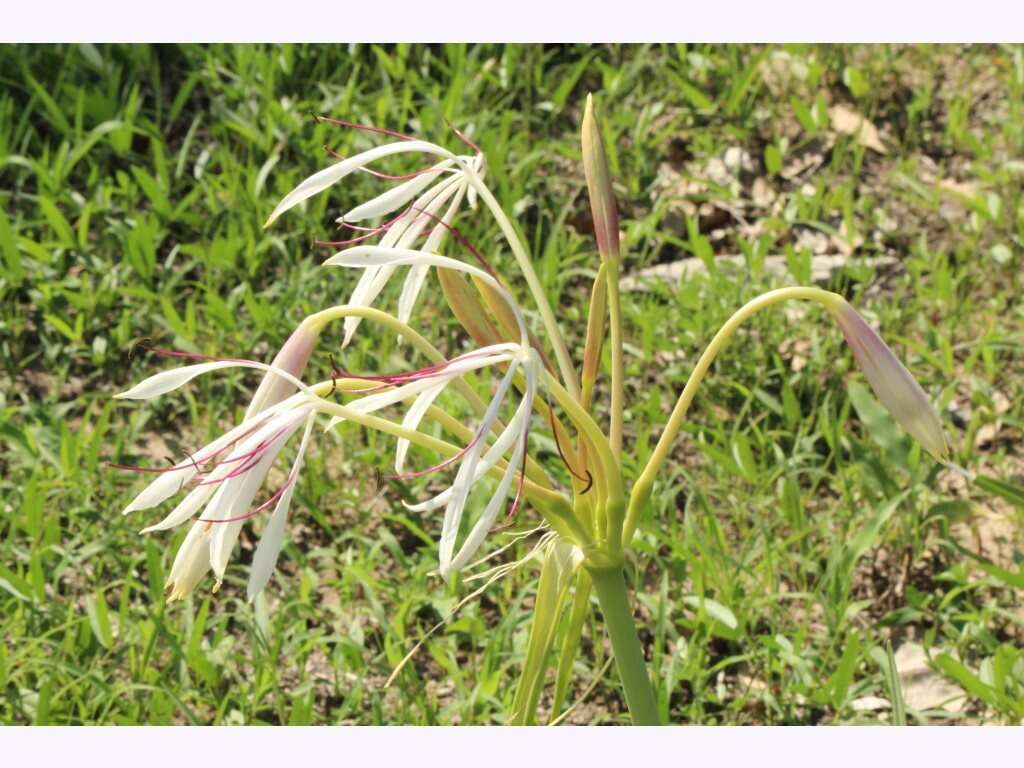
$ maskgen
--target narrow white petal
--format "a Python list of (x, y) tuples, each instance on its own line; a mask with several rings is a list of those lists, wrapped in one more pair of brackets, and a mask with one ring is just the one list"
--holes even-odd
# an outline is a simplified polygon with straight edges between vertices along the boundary
[(524, 450), (524, 441), (520, 439), (514, 450), (507, 467), (495, 491), (482, 514), (473, 527), (458, 552), (451, 560), (446, 568), (441, 568), (441, 576), (447, 580), (449, 574), (459, 570), (470, 560), (479, 548), (493, 524), (503, 504), (507, 498), (511, 484), (519, 472)]
[[(402, 426), (407, 429), (416, 430), (429, 408), (446, 386), (448, 382), (443, 382), (419, 394), (403, 419)], [(410, 445), (409, 439), (400, 438), (397, 443), (395, 459), (395, 471), (400, 474), (404, 471), (404, 464)]]
[(473, 483), (474, 472), (478, 463), (485, 441), (482, 436), (487, 435), (497, 417), (508, 390), (512, 383), (518, 364), (514, 361), (509, 367), (493, 398), (486, 411), (478, 429), (481, 436), (464, 458), (452, 486), (451, 497), (446, 508), (439, 547), (441, 572), (445, 573), (450, 564), (455, 541), (466, 502)]
[(197, 464), (204, 463), (216, 455), (226, 446), (240, 439), (272, 415), (275, 410), (267, 410), (245, 420), (235, 427), (195, 452), (189, 459), (176, 465), (174, 471), (164, 472), (137, 495), (125, 509), (123, 514), (154, 507), (170, 497), (177, 494), (197, 472)]
[[(226, 521), (246, 513), (283, 445), (300, 424), (302, 419), (310, 413), (307, 409), (299, 414), (286, 414), (297, 417), (287, 424), (287, 431), (267, 448), (257, 464), (243, 474), (225, 481), (210, 504), (206, 515), (209, 519), (224, 521), (212, 523), (214, 530), (210, 546), (210, 563), (218, 582), (222, 580), (230, 556), (244, 520)], [(222, 491), (224, 497), (222, 503), (211, 509)]]
[(254, 556), (246, 592), (248, 601), (252, 601), (259, 592), (265, 587), (274, 571), (283, 544), (288, 512), (295, 487), (293, 483), (287, 488), (279, 499), (261, 537)]
[[(489, 472), (513, 445), (521, 432), (524, 414), (528, 412), (525, 399), (520, 404), (515, 415), (477, 464), (469, 483), (475, 483)], [(422, 512), (435, 510), (447, 504), (453, 493), (454, 488), (450, 487), (433, 497), (417, 504), (405, 504), (410, 511)]]
[(140, 533), (144, 534), (157, 531), (169, 529), (177, 526), (189, 519), (199, 510), (215, 491), (216, 486), (203, 484), (196, 487), (160, 522), (142, 529)]
[(324, 266), (340, 266), (364, 269), (388, 265), (395, 266), (410, 266), (421, 265), (447, 268), (475, 276), (492, 286), (502, 297), (516, 317), (522, 339), (525, 344), (528, 336), (522, 310), (501, 283), (486, 271), (452, 258), (410, 249), (401, 249), (370, 245), (358, 245), (336, 254), (324, 262)]
[[(442, 577), (447, 580), (449, 574), (462, 568), (474, 555), (490, 530), (500, 510), (508, 495), (512, 481), (520, 471), (520, 465), (524, 457), (529, 426), (529, 413), (527, 412), (520, 428), (516, 434), (516, 445), (505, 472), (484, 511), (473, 527), (459, 551), (441, 571)], [(527, 375), (527, 386), (520, 407), (532, 402), (534, 394), (532, 378)]]
[(132, 399), (141, 400), (150, 399), (174, 390), (184, 385), (199, 375), (215, 370), (237, 366), (238, 362), (230, 361), (212, 361), (203, 363), (189, 365), (160, 372), (143, 380), (127, 391), (113, 395), (117, 399)]
[(179, 548), (168, 577), (166, 586), (170, 588), (169, 601), (180, 600), (190, 593), (209, 569), (209, 532), (205, 524), (196, 522), (191, 528)]
[(190, 463), (178, 464), (175, 470), (162, 473), (139, 493), (124, 509), (123, 514), (128, 514), (133, 511), (149, 509), (160, 504), (167, 499), (177, 494), (197, 473), (196, 468)]
[(409, 398), (431, 388), (440, 382), (446, 385), (455, 378), (468, 372), (513, 360), (512, 354), (502, 354), (483, 357), (475, 357), (453, 362), (437, 374), (407, 383), (392, 389), (370, 395), (348, 403), (348, 407), (361, 413), (371, 413)]
[(311, 415), (307, 420), (306, 428), (289, 476), (289, 485), (276, 503), (275, 508), (262, 534), (254, 556), (247, 589), (247, 599), (251, 601), (267, 584), (275, 568), (283, 542), (288, 512), (311, 432), (314, 421)]
[(379, 146), (345, 159), (308, 177), (282, 199), (270, 216), (264, 226), (268, 226), (287, 210), (322, 191), (362, 167), (376, 160), (390, 155), (407, 152), (419, 152), (451, 157), (450, 153), (435, 145), (428, 142), (403, 140)]
[(150, 399), (174, 390), (184, 385), (199, 375), (215, 370), (233, 367), (239, 367), (272, 372), (288, 381), (304, 393), (315, 396), (305, 384), (291, 373), (279, 367), (249, 360), (220, 360), (190, 365), (164, 371), (147, 378), (127, 391), (113, 395), (114, 399)]
[[(407, 274), (398, 302), (396, 316), (400, 322), (408, 324), (416, 301), (422, 289), (429, 271), (430, 267), (421, 265), (412, 267)], [(399, 338), (404, 340), (404, 336)]]
[(446, 386), (456, 375), (446, 373), (433, 377), (425, 378), (402, 385), (398, 387), (363, 397), (348, 403), (347, 407), (364, 414), (369, 414), (419, 394), (438, 385)]
[(432, 172), (421, 174), (389, 189), (385, 192), (370, 200), (357, 206), (339, 218), (339, 222), (356, 222), (388, 214), (396, 210), (415, 197), (437, 180), (440, 174), (453, 165), (454, 160), (449, 159), (432, 166)]
[[(240, 458), (252, 451), (264, 441), (272, 437), (288, 422), (280, 415), (252, 433), (229, 453), (206, 477), (203, 484), (192, 490), (180, 504), (176, 507), (160, 522), (143, 529), (141, 534), (175, 527), (193, 516), (213, 493), (224, 485), (235, 485), (233, 477), (221, 484), (217, 483), (244, 464), (244, 459)], [(211, 502), (207, 510), (207, 517), (212, 520), (225, 495), (221, 496)]]
[[(376, 267), (367, 269), (360, 276), (354, 289), (347, 302), (347, 306), (360, 307), (369, 306), (369, 302), (366, 298), (381, 268)], [(361, 317), (349, 316), (344, 318), (343, 325), (344, 334), (342, 344), (343, 349), (349, 345), (361, 321)]]
[[(390, 226), (379, 242), (378, 247), (389, 248), (395, 247), (404, 248), (413, 245), (424, 229), (429, 225), (437, 211), (458, 189), (459, 177), (453, 177), (438, 184), (419, 197), (414, 204), (415, 211), (410, 210)], [(348, 302), (349, 306), (371, 306), (383, 290), (397, 267), (393, 266), (383, 266), (366, 270)], [(347, 347), (362, 321), (361, 317), (351, 316), (344, 319), (344, 335), (342, 346)]]

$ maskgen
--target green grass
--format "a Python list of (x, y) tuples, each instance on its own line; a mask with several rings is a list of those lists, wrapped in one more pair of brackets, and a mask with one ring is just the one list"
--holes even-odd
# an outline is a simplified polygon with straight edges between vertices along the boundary
[[(241, 412), (251, 376), (208, 377), (155, 405), (117, 404), (109, 397), (165, 363), (128, 350), (142, 336), (188, 351), (268, 358), (302, 316), (346, 297), (352, 277), (316, 268), (322, 254), (309, 246), (337, 209), (380, 188), (369, 176), (314, 199), (266, 233), (259, 227), (281, 195), (325, 161), (324, 143), (347, 155), (372, 140), (313, 121), (314, 111), (415, 133), (456, 148), (446, 120), (471, 134), (489, 155), (489, 183), (523, 230), (573, 349), (582, 343), (588, 282), (596, 267), (578, 146), (582, 99), (593, 90), (601, 103), (628, 251), (626, 272), (694, 256), (712, 265), (701, 277), (625, 294), (628, 475), (637, 472), (700, 350), (733, 309), (763, 289), (810, 280), (814, 237), (856, 258), (828, 282), (872, 318), (941, 408), (963, 465), (1013, 483), (1024, 475), (1024, 302), (1020, 302), (1024, 227), (1024, 49), (983, 47), (199, 46), (0, 46), (0, 489), (0, 721), (7, 723), (499, 723), (507, 720), (525, 648), (539, 565), (518, 570), (471, 603), (431, 638), (386, 691), (382, 684), (411, 646), (470, 590), (433, 576), (439, 518), (408, 513), (399, 502), (417, 490), (372, 478), (391, 443), (349, 428), (317, 444), (302, 475), (279, 573), (252, 606), (243, 597), (255, 537), (247, 531), (221, 591), (165, 606), (161, 585), (182, 532), (138, 537), (147, 514), (119, 515), (141, 482), (106, 467), (107, 461), (158, 462), (196, 445)], [(677, 723), (1019, 722), (1024, 715), (1024, 580), (1020, 508), (935, 466), (881, 413), (824, 312), (782, 310), (755, 319), (721, 356), (700, 394), (638, 536), (630, 564), (641, 630), (665, 719)], [(603, 724), (627, 719), (601, 624), (591, 617), (585, 629), (569, 700), (591, 689), (569, 720)], [(912, 638), (931, 650), (935, 672), (970, 697), (962, 712), (905, 710), (889, 650)], [(398, 368), (405, 354), (385, 333), (359, 339), (345, 355), (349, 369)], [(828, 107), (844, 103), (881, 128), (884, 156), (831, 129)], [(418, 324), (449, 351), (463, 342), (442, 301), (423, 298)], [(748, 171), (718, 178), (708, 166), (737, 147), (749, 154)], [(499, 233), (480, 216), (465, 228), (477, 245), (495, 251)], [(893, 702), (896, 712), (860, 711), (853, 703), (870, 695)], [(714, 255), (743, 255), (740, 271), (714, 268)], [(763, 268), (773, 254), (785, 257), (783, 275)], [(494, 260), (512, 274), (510, 253), (498, 250)], [(311, 363), (320, 374), (330, 367), (324, 350)]]

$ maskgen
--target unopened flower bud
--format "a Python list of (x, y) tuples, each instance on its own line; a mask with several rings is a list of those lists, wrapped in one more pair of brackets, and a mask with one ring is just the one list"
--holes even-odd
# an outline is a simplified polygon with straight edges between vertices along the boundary
[(847, 302), (838, 298), (829, 309), (836, 319), (859, 365), (875, 394), (899, 424), (936, 459), (943, 460), (948, 456), (949, 445), (938, 415), (924, 391), (883, 340)]
[(599, 253), (603, 259), (618, 259), (620, 254), (618, 217), (607, 158), (592, 97), (588, 93), (582, 127), (582, 157)]

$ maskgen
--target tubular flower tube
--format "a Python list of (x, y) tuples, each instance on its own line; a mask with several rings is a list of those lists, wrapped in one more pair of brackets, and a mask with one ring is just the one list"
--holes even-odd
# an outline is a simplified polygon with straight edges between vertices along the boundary
[(949, 456), (949, 444), (938, 415), (924, 391), (883, 340), (846, 301), (837, 296), (827, 306), (843, 333), (858, 365), (878, 398), (898, 423), (936, 459), (942, 461)]
[[(124, 399), (149, 399), (174, 390), (203, 373), (229, 367), (253, 368), (266, 371), (241, 423), (171, 468), (139, 469), (159, 476), (134, 498), (124, 513), (154, 507), (191, 485), (191, 490), (163, 520), (144, 529), (143, 533), (173, 528), (193, 518), (203, 509), (178, 550), (166, 585), (170, 601), (184, 599), (212, 567), (219, 587), (243, 522), (277, 502), (257, 551), (248, 591), (251, 599), (268, 581), (282, 543), (284, 523), (316, 411), (316, 398), (297, 377), (304, 371), (321, 326), (304, 322), (287, 340), (271, 365), (245, 360), (214, 360), (173, 369), (152, 376), (116, 397)], [(297, 457), (282, 487), (269, 500), (250, 511), (251, 504), (287, 440), (305, 423), (306, 429)]]

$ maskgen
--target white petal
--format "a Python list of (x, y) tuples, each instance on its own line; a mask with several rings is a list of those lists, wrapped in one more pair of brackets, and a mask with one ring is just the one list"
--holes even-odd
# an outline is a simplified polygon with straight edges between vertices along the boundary
[(472, 478), (485, 442), (483, 436), (488, 434), (497, 417), (518, 365), (514, 361), (509, 367), (493, 398), (486, 411), (478, 429), (481, 436), (464, 458), (452, 486), (451, 498), (446, 508), (439, 547), (441, 570), (443, 574), (449, 566), (464, 508), (473, 482)]
[[(429, 224), (439, 208), (458, 189), (459, 177), (453, 177), (436, 185), (417, 199), (413, 207), (418, 210), (407, 212), (389, 227), (377, 247), (389, 248), (398, 247), (404, 248), (413, 244), (422, 232)], [(349, 306), (371, 306), (383, 290), (397, 267), (392, 265), (368, 269), (360, 279), (348, 302)], [(351, 316), (344, 319), (344, 335), (342, 347), (347, 347), (362, 321), (361, 317)]]
[(354, 222), (385, 215), (394, 211), (408, 202), (438, 179), (439, 175), (454, 164), (454, 160), (448, 159), (431, 167), (435, 172), (423, 173), (389, 189), (380, 195), (354, 208), (338, 219), (338, 223), (347, 222)]
[[(524, 399), (520, 404), (514, 417), (500, 434), (477, 465), (470, 480), (471, 485), (488, 473), (514, 444), (517, 438), (521, 433), (522, 421), (529, 408)], [(453, 493), (452, 486), (433, 497), (417, 504), (404, 504), (411, 511), (431, 511), (447, 504)]]
[(371, 413), (393, 404), (400, 402), (431, 388), (439, 383), (448, 384), (456, 377), (471, 371), (513, 360), (512, 354), (499, 354), (463, 359), (454, 361), (437, 374), (404, 384), (395, 388), (367, 396), (351, 402), (346, 406), (362, 413)]
[(167, 585), (171, 590), (168, 597), (170, 601), (182, 599), (193, 590), (209, 568), (209, 535), (205, 524), (195, 523), (189, 531), (178, 550), (167, 580)]
[(195, 488), (160, 522), (142, 529), (140, 533), (148, 533), (173, 528), (191, 518), (216, 490), (216, 486), (204, 484)]
[(197, 473), (197, 469), (189, 462), (177, 465), (175, 470), (164, 472), (142, 490), (124, 509), (123, 514), (127, 514), (133, 511), (148, 509), (160, 504), (168, 498), (177, 494)]
[(276, 503), (275, 508), (262, 534), (254, 556), (247, 589), (247, 599), (251, 601), (267, 584), (276, 566), (283, 541), (288, 512), (312, 428), (314, 418), (310, 417), (307, 421), (306, 428), (289, 476), (289, 485)]
[[(397, 316), (400, 321), (405, 323), (409, 321), (414, 306), (429, 271), (429, 266), (419, 265), (411, 268), (404, 283), (397, 307)], [(454, 198), (451, 202), (441, 221), (436, 223), (422, 250), (430, 253), (435, 252), (443, 239), (448, 232), (448, 228), (465, 196), (466, 186), (463, 181), (459, 186)]]
[(124, 514), (153, 507), (179, 492), (189, 480), (193, 478), (197, 472), (197, 464), (205, 463), (216, 455), (226, 446), (240, 439), (272, 415), (274, 411), (269, 409), (246, 420), (194, 453), (190, 459), (177, 464), (174, 471), (164, 472), (137, 495), (125, 509)]
[[(407, 429), (416, 430), (431, 405), (446, 386), (448, 382), (441, 382), (434, 387), (419, 394), (403, 419), (402, 426)], [(404, 471), (404, 464), (410, 445), (409, 439), (400, 438), (397, 443), (395, 459), (395, 470), (398, 474)]]
[[(226, 521), (246, 513), (273, 463), (287, 439), (295, 430), (309, 411), (307, 409), (287, 425), (287, 431), (272, 445), (267, 448), (257, 464), (244, 473), (223, 482), (203, 517), (226, 522), (212, 522), (214, 529), (210, 547), (210, 564), (218, 581), (222, 581), (228, 561), (244, 520)], [(223, 500), (217, 499), (223, 493)]]
[(215, 370), (238, 366), (239, 362), (231, 361), (213, 361), (180, 367), (164, 371), (149, 377), (128, 390), (114, 395), (115, 399), (132, 399), (141, 400), (150, 399), (174, 390), (182, 386), (197, 376)]
[(239, 367), (271, 372), (285, 379), (307, 395), (315, 396), (309, 388), (295, 376), (282, 368), (250, 360), (221, 360), (189, 365), (164, 371), (147, 378), (127, 391), (113, 395), (114, 399), (150, 399), (174, 390), (182, 386), (198, 376), (214, 370), (233, 367)]
[(420, 152), (445, 156), (452, 156), (445, 150), (428, 142), (403, 140), (379, 146), (345, 159), (308, 177), (282, 199), (270, 216), (264, 226), (268, 226), (287, 210), (339, 181), (346, 176), (373, 161), (386, 156), (406, 152)]
[[(250, 434), (225, 457), (204, 480), (203, 484), (194, 489), (185, 499), (160, 522), (142, 530), (141, 534), (175, 527), (194, 515), (198, 510), (214, 492), (224, 485), (233, 485), (235, 478), (230, 479), (221, 484), (216, 483), (246, 462), (241, 457), (251, 452), (263, 442), (278, 433), (289, 420), (283, 416), (278, 416)], [(207, 518), (213, 519), (213, 510), (220, 506), (223, 494), (216, 499), (212, 500), (208, 508)]]
[(364, 269), (388, 265), (395, 266), (413, 266), (417, 265), (443, 267), (475, 276), (492, 286), (506, 302), (515, 316), (523, 342), (528, 338), (525, 322), (521, 309), (502, 284), (491, 275), (483, 270), (452, 258), (409, 249), (400, 249), (369, 245), (358, 245), (334, 255), (324, 262), (324, 266), (341, 266)]
[(446, 581), (449, 574), (462, 568), (476, 552), (482, 543), (493, 524), (503, 503), (507, 498), (512, 481), (519, 472), (524, 450), (524, 442), (521, 438), (517, 444), (507, 467), (496, 489), (483, 513), (475, 524), (457, 553), (451, 560), (446, 567), (442, 566), (440, 570), (442, 576)]
[[(522, 426), (516, 435), (516, 445), (505, 472), (484, 511), (473, 527), (459, 551), (451, 560), (446, 567), (442, 564), (441, 571), (442, 578), (447, 579), (449, 574), (462, 568), (472, 558), (490, 530), (500, 510), (508, 495), (512, 481), (518, 473), (524, 456), (529, 425), (529, 412), (522, 421)], [(534, 394), (531, 380), (528, 375), (525, 395), (520, 407), (532, 402)]]

